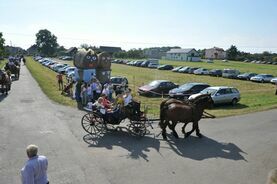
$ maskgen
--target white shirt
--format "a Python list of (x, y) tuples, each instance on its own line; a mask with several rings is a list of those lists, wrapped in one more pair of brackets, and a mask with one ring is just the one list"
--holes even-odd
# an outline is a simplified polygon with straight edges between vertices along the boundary
[(124, 97), (124, 106), (127, 106), (130, 102), (131, 104), (132, 98), (131, 94), (128, 94), (128, 96)]
[(46, 157), (44, 156), (36, 156), (31, 158), (26, 162), (25, 166), (21, 169), (21, 176), (22, 184), (45, 184), (48, 182), (47, 173), (48, 162)]

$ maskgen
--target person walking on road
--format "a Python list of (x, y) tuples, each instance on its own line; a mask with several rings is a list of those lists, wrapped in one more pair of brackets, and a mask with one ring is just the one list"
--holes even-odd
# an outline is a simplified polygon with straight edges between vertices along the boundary
[(59, 89), (59, 90), (63, 90), (63, 75), (60, 73), (58, 73), (58, 75), (56, 77), (58, 81)]
[(41, 155), (37, 155), (38, 151), (38, 147), (35, 145), (28, 145), (26, 149), (27, 155), (29, 159), (25, 164), (25, 165), (21, 170), (21, 176), (22, 184), (49, 184), (49, 182), (47, 176), (48, 161), (46, 157)]

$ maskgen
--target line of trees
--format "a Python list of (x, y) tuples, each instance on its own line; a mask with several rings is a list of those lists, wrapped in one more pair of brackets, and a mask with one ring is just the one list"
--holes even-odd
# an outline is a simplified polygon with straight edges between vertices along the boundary
[(141, 49), (132, 49), (128, 51), (126, 51), (115, 53), (112, 55), (116, 58), (134, 58), (141, 59), (145, 58), (144, 53), (143, 55), (143, 50)]
[(3, 38), (3, 34), (4, 33), (0, 32), (0, 56), (1, 58), (4, 57), (5, 53), (4, 45), (5, 43), (5, 39)]
[(227, 59), (232, 60), (242, 61), (247, 60), (258, 60), (262, 61), (277, 62), (277, 54), (275, 53), (271, 53), (267, 51), (265, 51), (262, 53), (257, 53), (253, 54), (241, 51), (239, 51), (235, 45), (231, 45), (231, 47), (230, 48), (226, 50), (227, 54)]

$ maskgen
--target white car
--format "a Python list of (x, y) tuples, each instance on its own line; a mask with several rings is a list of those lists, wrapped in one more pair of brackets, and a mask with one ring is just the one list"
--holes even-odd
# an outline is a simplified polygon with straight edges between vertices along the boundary
[(158, 68), (159, 65), (155, 63), (150, 63), (148, 66), (148, 68)]
[(202, 94), (211, 94), (212, 99), (214, 104), (219, 104), (230, 103), (233, 105), (238, 104), (236, 103), (240, 101), (240, 94), (239, 90), (233, 87), (221, 86), (213, 86), (215, 87), (210, 87), (206, 88), (199, 93), (195, 94), (190, 96), (189, 99), (193, 99), (198, 96)]
[(255, 76), (250, 78), (251, 81), (258, 82), (263, 82), (261, 83), (266, 82), (270, 82), (272, 78), (273, 80), (274, 76), (269, 74), (260, 74)]
[(270, 82), (274, 84), (277, 84), (277, 77), (273, 78), (272, 78)]
[(204, 68), (200, 68), (196, 70), (193, 72), (193, 73), (197, 75), (208, 75), (209, 74), (209, 70)]
[(66, 67), (65, 74), (67, 75), (69, 73), (74, 72), (74, 71), (76, 67), (68, 67), (67, 69)]

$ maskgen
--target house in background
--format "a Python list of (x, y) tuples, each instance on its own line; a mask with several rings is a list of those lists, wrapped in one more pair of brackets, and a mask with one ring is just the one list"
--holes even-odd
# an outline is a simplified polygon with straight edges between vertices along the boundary
[(172, 49), (165, 54), (167, 55), (163, 58), (170, 60), (187, 61), (199, 61), (201, 60), (200, 55), (194, 48), (189, 48), (187, 49)]
[(177, 46), (172, 47), (166, 46), (162, 47), (155, 47), (147, 48), (143, 49), (143, 54), (145, 57), (150, 58), (161, 59), (161, 58), (166, 56), (166, 52), (167, 52), (171, 49), (181, 49), (179, 48), (181, 47)]
[(225, 59), (226, 57), (226, 51), (225, 53), (224, 49), (216, 47), (212, 47), (214, 48), (206, 49), (205, 52), (205, 58), (208, 59)]

